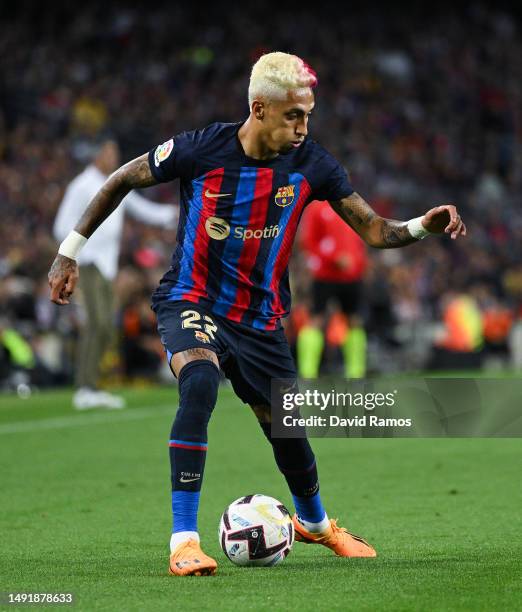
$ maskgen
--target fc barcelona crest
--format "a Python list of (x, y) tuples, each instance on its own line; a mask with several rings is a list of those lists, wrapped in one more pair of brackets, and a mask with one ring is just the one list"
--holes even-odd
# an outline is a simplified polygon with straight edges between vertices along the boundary
[(195, 330), (195, 335), (196, 339), (205, 343), (209, 343), (210, 341), (208, 335), (204, 332), (197, 330)]
[(278, 188), (278, 190), (275, 196), (275, 202), (278, 206), (283, 207), (288, 206), (293, 203), (294, 197), (294, 193), (295, 185), (289, 185), (282, 187)]

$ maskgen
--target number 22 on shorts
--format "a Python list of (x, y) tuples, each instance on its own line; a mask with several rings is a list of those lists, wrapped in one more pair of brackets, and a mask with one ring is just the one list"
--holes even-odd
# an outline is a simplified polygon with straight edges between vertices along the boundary
[[(202, 317), (200, 313), (194, 310), (186, 310), (181, 313), (182, 323), (182, 328), (185, 329), (191, 328), (199, 330), (203, 329), (212, 339), (215, 339), (214, 332), (217, 332), (218, 329), (210, 316), (206, 315)], [(203, 319), (204, 323), (202, 324), (199, 322)]]

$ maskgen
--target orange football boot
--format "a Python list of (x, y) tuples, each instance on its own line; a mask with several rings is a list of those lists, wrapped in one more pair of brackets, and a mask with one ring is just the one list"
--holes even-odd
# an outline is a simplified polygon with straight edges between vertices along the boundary
[(212, 575), (216, 574), (217, 564), (215, 560), (203, 553), (198, 542), (194, 539), (190, 539), (182, 543), (170, 554), (170, 561), (169, 572), (171, 575), (188, 576), (203, 576)]
[(307, 531), (298, 520), (296, 513), (292, 518), (295, 531), (295, 540), (301, 542), (309, 544), (321, 544), (333, 550), (337, 556), (346, 557), (376, 557), (377, 554), (374, 548), (359, 536), (352, 534), (345, 529), (338, 526), (336, 519), (330, 519), (330, 525), (328, 529), (321, 533), (312, 533)]

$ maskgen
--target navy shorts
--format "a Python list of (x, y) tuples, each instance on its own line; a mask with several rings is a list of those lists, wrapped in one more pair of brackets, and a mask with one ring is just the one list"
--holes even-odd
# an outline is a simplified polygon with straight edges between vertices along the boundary
[(237, 396), (245, 403), (253, 405), (271, 405), (271, 379), (296, 380), (297, 375), (294, 361), (283, 329), (268, 331), (258, 330), (211, 313), (199, 305), (188, 301), (164, 301), (154, 305), (158, 323), (158, 330), (169, 361), (173, 354), (192, 348), (203, 348), (215, 352), (225, 376), (230, 380)]

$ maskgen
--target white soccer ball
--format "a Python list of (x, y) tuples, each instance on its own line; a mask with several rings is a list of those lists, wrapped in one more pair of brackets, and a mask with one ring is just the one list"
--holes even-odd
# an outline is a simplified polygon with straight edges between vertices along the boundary
[(223, 552), (234, 564), (242, 566), (272, 566), (281, 562), (289, 553), (294, 542), (294, 530), (291, 517), (285, 506), (274, 498), (260, 494), (246, 495), (236, 500), (226, 509), (221, 518), (219, 529), (219, 539)]

